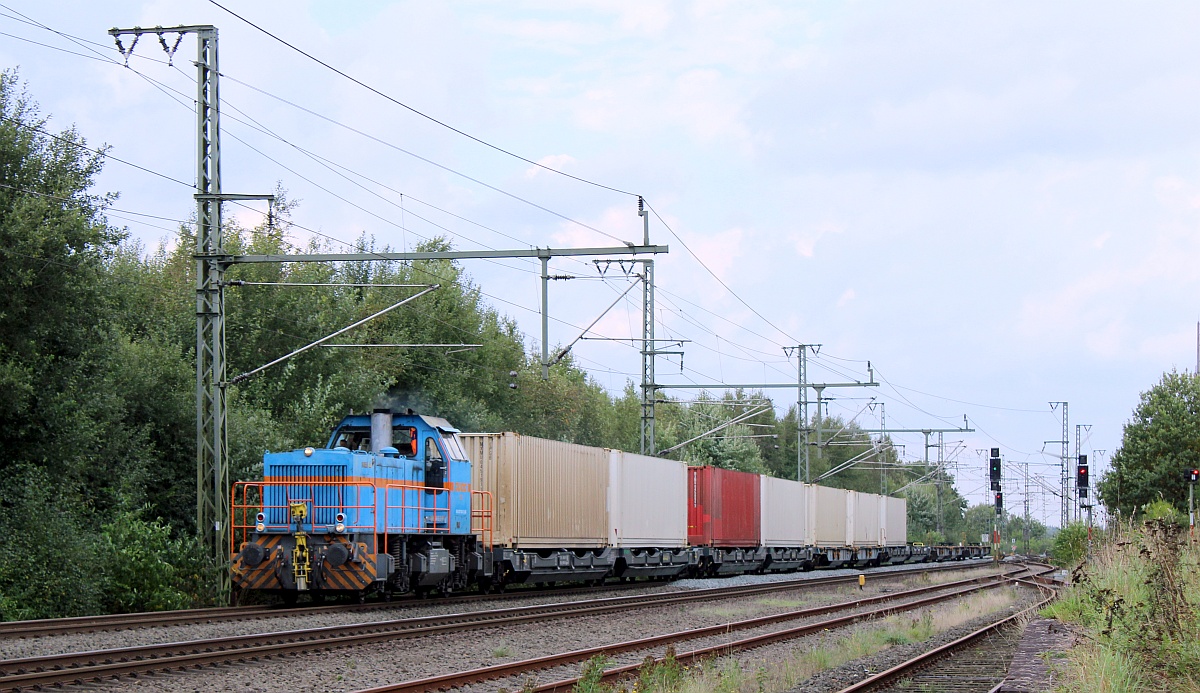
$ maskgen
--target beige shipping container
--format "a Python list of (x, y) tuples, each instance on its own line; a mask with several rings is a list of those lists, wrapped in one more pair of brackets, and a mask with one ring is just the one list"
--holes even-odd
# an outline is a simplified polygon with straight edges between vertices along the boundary
[(811, 485), (809, 489), (808, 526), (811, 539), (808, 544), (825, 547), (839, 547), (847, 545), (847, 490)]
[(876, 547), (881, 545), (880, 536), (881, 532), (880, 495), (851, 491), (847, 491), (847, 502), (846, 506), (847, 522), (847, 538), (848, 544), (858, 547)]
[(517, 548), (593, 548), (606, 546), (608, 531), (606, 495), (609, 482), (608, 450), (548, 440), (508, 432), (460, 434), (461, 442), (472, 463), (472, 489), (492, 493), (493, 521), (493, 543), (498, 546)]
[(799, 547), (807, 544), (808, 530), (808, 491), (804, 483), (762, 475), (760, 479), (761, 545), (771, 547)]
[(881, 517), (883, 523), (881, 540), (884, 546), (905, 546), (907, 542), (907, 517), (906, 498), (881, 497)]
[(687, 517), (687, 467), (683, 462), (611, 450), (609, 456), (608, 491), (607, 496), (610, 545), (623, 548), (682, 547), (687, 545), (688, 534)]

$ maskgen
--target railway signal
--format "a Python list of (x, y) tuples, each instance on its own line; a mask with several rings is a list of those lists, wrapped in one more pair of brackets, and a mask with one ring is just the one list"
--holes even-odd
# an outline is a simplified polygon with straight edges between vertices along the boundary
[(1189, 483), (1195, 483), (1200, 480), (1200, 469), (1191, 469), (1187, 471), (1187, 479)]
[(1089, 480), (1089, 468), (1087, 455), (1080, 454), (1078, 458), (1076, 486), (1078, 490), (1080, 499), (1084, 499), (1088, 497)]
[(1003, 496), (1002, 492), (996, 492), (994, 496), (995, 498), (995, 504), (996, 514), (998, 515), (1002, 514), (1003, 506)]
[(1000, 492), (1000, 487), (1002, 472), (1002, 465), (999, 448), (991, 448), (990, 467), (990, 473), (991, 489), (996, 492)]

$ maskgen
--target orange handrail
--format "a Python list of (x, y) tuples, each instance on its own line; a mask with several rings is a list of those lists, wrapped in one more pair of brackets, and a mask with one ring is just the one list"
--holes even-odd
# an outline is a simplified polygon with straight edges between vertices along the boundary
[[(492, 492), (471, 490), (471, 532), (479, 536), (480, 541), (484, 548), (491, 549), (493, 545), (493, 525)], [(475, 503), (478, 499), (478, 507)]]
[[(379, 486), (368, 483), (348, 483), (337, 477), (300, 477), (286, 481), (238, 481), (231, 487), (230, 522), (229, 528), (231, 550), (235, 552), (251, 533), (257, 531), (257, 515), (275, 509), (274, 515), (289, 518), (288, 522), (264, 523), (264, 528), (278, 531), (290, 529), (289, 507), (292, 502), (304, 502), (309, 508), (309, 518), (305, 524), (311, 524), (314, 532), (333, 533), (335, 526), (332, 522), (316, 523), (317, 511), (322, 510), (344, 513), (347, 518), (357, 518), (358, 524), (345, 523), (344, 531), (348, 533), (378, 533), (377, 528), (382, 526), (385, 536), (394, 533), (450, 533), (450, 511), (448, 507), (437, 507), (440, 494), (451, 493), (449, 489), (432, 488), (412, 483), (391, 483)], [(470, 532), (479, 536), (483, 547), (492, 548), (494, 539), (492, 492), (471, 490)], [(317, 485), (336, 491), (337, 502), (320, 504), (315, 501)], [(267, 505), (265, 501), (268, 488), (282, 488), (282, 502)], [(346, 504), (346, 489), (357, 489), (358, 504)], [(401, 525), (390, 525), (390, 510), (400, 510)], [(416, 505), (406, 503), (404, 491), (418, 491)], [(407, 525), (407, 510), (416, 510), (418, 526)], [(374, 517), (379, 510), (378, 491), (383, 491), (382, 522)], [(399, 491), (400, 504), (392, 504), (391, 490)], [(426, 526), (424, 513), (432, 511), (432, 526)], [(432, 505), (425, 504), (425, 493), (434, 493)]]
[[(305, 502), (310, 511), (308, 524), (312, 525), (313, 531), (331, 533), (335, 531), (335, 524), (331, 522), (314, 523), (318, 510), (330, 510), (358, 518), (359, 524), (345, 523), (345, 532), (374, 533), (375, 529), (374, 523), (366, 524), (363, 511), (374, 511), (374, 485), (362, 483), (348, 484), (336, 478), (305, 477), (294, 481), (280, 482), (236, 482), (231, 489), (231, 513), (230, 532), (231, 550), (236, 551), (240, 545), (238, 539), (245, 541), (251, 531), (257, 531), (257, 514), (277, 509), (283, 517), (288, 517), (289, 505), (294, 502)], [(318, 484), (337, 490), (337, 501), (333, 504), (316, 502), (314, 488)], [(283, 502), (269, 505), (265, 503), (266, 490), (271, 487), (283, 487)], [(359, 489), (357, 504), (347, 504), (345, 500), (346, 492), (350, 487)], [(284, 530), (291, 527), (291, 523), (264, 523), (264, 526), (277, 530)], [(292, 488), (307, 486), (308, 495), (293, 495)]]
[[(449, 507), (441, 508), (437, 507), (438, 494), (448, 494), (449, 490), (442, 488), (433, 488), (418, 484), (400, 482), (402, 483), (390, 483), (383, 487), (388, 491), (395, 489), (400, 490), (401, 503), (395, 506), (391, 502), (391, 493), (386, 493), (384, 502), (385, 512), (395, 509), (401, 510), (402, 525), (390, 525), (390, 513), (384, 517), (384, 528), (386, 533), (449, 533)], [(407, 510), (417, 510), (418, 519), (425, 511), (433, 511), (433, 527), (423, 526), (423, 520), (419, 519), (416, 527), (404, 524)], [(416, 505), (406, 504), (404, 491), (418, 491)], [(430, 492), (434, 494), (433, 505), (427, 507), (424, 503), (424, 492)], [(444, 523), (439, 522), (439, 517), (443, 513), (445, 517)]]

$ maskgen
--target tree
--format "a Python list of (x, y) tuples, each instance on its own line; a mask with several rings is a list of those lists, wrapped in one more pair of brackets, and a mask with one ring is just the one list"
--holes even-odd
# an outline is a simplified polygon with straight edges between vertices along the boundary
[(1187, 510), (1188, 485), (1184, 476), (1185, 470), (1200, 467), (1200, 379), (1194, 375), (1172, 371), (1164, 374), (1159, 382), (1149, 390), (1143, 393), (1130, 421), (1125, 424), (1120, 448), (1113, 454), (1111, 470), (1104, 475), (1099, 484), (1100, 499), (1106, 507), (1127, 517), (1137, 513), (1141, 507), (1161, 498), (1183, 512)]

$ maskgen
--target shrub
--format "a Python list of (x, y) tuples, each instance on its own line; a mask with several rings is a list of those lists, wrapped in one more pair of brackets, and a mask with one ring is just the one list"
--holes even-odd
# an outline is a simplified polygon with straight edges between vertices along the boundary
[(183, 577), (175, 564), (184, 558), (187, 551), (183, 541), (171, 538), (171, 529), (159, 520), (147, 521), (141, 518), (142, 511), (123, 511), (116, 518), (103, 526), (99, 541), (99, 558), (101, 569), (102, 602), (104, 610), (110, 613), (134, 612), (185, 608), (191, 604), (191, 596), (179, 586)]
[(1073, 566), (1083, 559), (1087, 552), (1088, 536), (1088, 528), (1082, 523), (1072, 523), (1059, 531), (1055, 536), (1051, 551), (1051, 557), (1054, 563), (1064, 567)]

